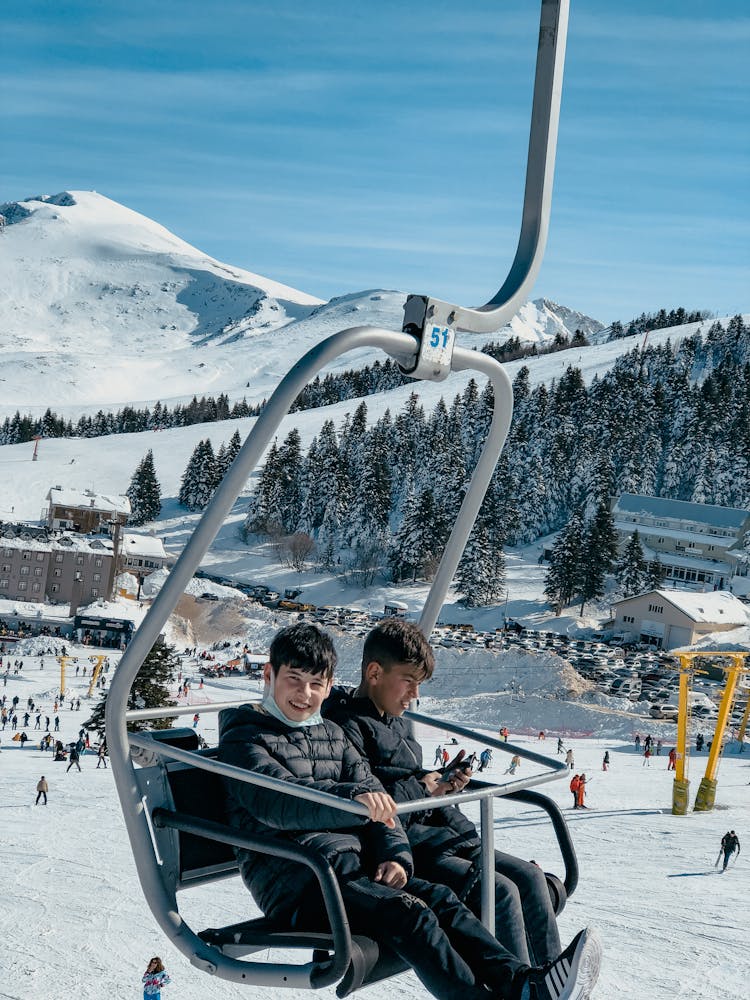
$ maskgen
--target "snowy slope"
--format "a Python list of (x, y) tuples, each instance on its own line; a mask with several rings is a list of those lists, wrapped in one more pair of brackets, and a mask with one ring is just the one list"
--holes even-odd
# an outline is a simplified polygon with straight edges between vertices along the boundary
[[(575, 752), (576, 767), (592, 779), (588, 796), (589, 812), (571, 813), (566, 780), (546, 786), (548, 793), (566, 810), (580, 864), (580, 885), (558, 921), (564, 942), (586, 923), (598, 927), (604, 942), (603, 969), (593, 1000), (738, 1000), (747, 996), (746, 957), (748, 863), (744, 851), (725, 875), (714, 869), (720, 838), (729, 827), (737, 830), (744, 845), (750, 822), (747, 785), (750, 769), (746, 757), (728, 756), (722, 762), (715, 811), (673, 818), (670, 811), (672, 779), (664, 757), (654, 758), (647, 770), (629, 741), (601, 738), (566, 740)], [(5, 876), (6, 904), (0, 910), (0, 995), (8, 1000), (102, 1000), (129, 1000), (139, 996), (140, 978), (151, 955), (161, 955), (172, 978), (164, 1000), (310, 1000), (311, 992), (274, 990), (228, 984), (196, 970), (165, 941), (142, 897), (131, 858), (110, 770), (96, 769), (96, 757), (83, 755), (82, 774), (50, 759), (31, 743), (21, 752), (4, 731), (0, 767), (3, 785), (0, 865)], [(530, 808), (496, 805), (495, 845), (561, 873), (548, 822)], [(254, 915), (249, 894), (234, 880), (180, 894), (180, 908), (190, 923), (202, 929)], [(48, 712), (56, 686), (56, 667), (48, 656), (42, 672), (38, 658), (26, 656), (23, 674), (9, 679), (5, 694), (32, 697)], [(365, 990), (362, 1000), (426, 1000), (427, 994), (410, 973)], [(61, 738), (74, 740), (90, 704), (84, 699), (87, 678), (77, 678), (69, 666), (69, 684), (83, 699), (81, 712), (61, 711)], [(224, 680), (194, 696), (215, 701), (246, 697), (255, 683)], [(527, 727), (555, 730), (541, 702), (525, 720)], [(50, 783), (49, 805), (34, 806), (36, 782), (43, 773)], [(211, 743), (216, 739), (216, 718), (202, 709), (200, 730)], [(554, 739), (543, 745), (512, 733), (511, 740), (554, 755)], [(435, 715), (471, 724), (465, 714), (434, 703)], [(501, 781), (506, 761), (498, 752), (487, 774), (490, 780)], [(705, 754), (691, 760), (693, 793), (705, 765)], [(422, 734), (426, 760), (431, 760), (439, 734)], [(606, 775), (600, 768), (604, 749), (610, 749), (611, 769)], [(335, 997), (332, 988), (317, 993), (325, 1000)], [(522, 764), (521, 777), (532, 767)]]
[[(286, 286), (213, 260), (150, 220), (94, 192), (73, 191), (49, 198), (0, 206), (0, 211), (10, 220), (0, 241), (0, 354), (3, 360), (3, 402), (24, 404), (35, 391), (50, 404), (60, 401), (114, 401), (141, 398), (143, 379), (152, 380), (153, 387), (168, 385), (173, 375), (192, 364), (191, 391), (200, 389), (201, 368), (207, 364), (209, 381), (217, 362), (188, 349), (214, 342), (218, 346), (258, 337), (310, 312), (321, 300)], [(193, 356), (188, 363), (178, 363), (186, 351)]]
[[(327, 303), (286, 286), (210, 258), (149, 219), (94, 192), (74, 191), (0, 205), (7, 222), (0, 244), (0, 417), (13, 410), (51, 406), (70, 415), (124, 403), (175, 400), (210, 392), (257, 400), (268, 394), (291, 362), (331, 332), (362, 323), (398, 330), (402, 327), (404, 293), (379, 291), (344, 295)], [(579, 327), (589, 334), (602, 325), (569, 309), (541, 300), (526, 304), (508, 328), (495, 335), (501, 340), (513, 335), (538, 344)], [(348, 357), (346, 364), (360, 363), (365, 355)]]

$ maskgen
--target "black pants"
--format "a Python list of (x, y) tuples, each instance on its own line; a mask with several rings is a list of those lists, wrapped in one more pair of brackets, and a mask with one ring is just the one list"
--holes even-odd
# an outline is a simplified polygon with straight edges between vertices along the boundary
[[(416, 879), (410, 879), (401, 891), (374, 882), (363, 874), (340, 879), (342, 895), (352, 932), (363, 934), (387, 945), (412, 967), (425, 988), (439, 1000), (488, 1000), (487, 986), (495, 997), (511, 1000), (518, 999), (527, 966), (503, 948), (449, 888)], [(296, 928), (319, 929), (325, 922), (323, 903), (319, 894), (310, 892), (294, 919)]]
[(35, 804), (39, 803), (41, 797), (43, 797), (44, 804), (47, 805), (47, 793), (42, 790), (38, 792)]
[(75, 764), (79, 771), (80, 773), (81, 769), (78, 760), (73, 759), (75, 760), (71, 760), (66, 770), (66, 774), (70, 769)]
[[(537, 865), (496, 850), (495, 855), (495, 935), (498, 941), (523, 964), (538, 966), (559, 956), (561, 949), (555, 914), (544, 873)], [(456, 856), (442, 856), (430, 864), (421, 864), (417, 854), (418, 873), (450, 887), (478, 917), (481, 913), (481, 869), (474, 861)]]

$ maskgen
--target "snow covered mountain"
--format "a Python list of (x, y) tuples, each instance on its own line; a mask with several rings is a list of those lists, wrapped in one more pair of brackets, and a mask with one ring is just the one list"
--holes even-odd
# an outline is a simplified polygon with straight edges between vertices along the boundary
[[(268, 395), (280, 377), (303, 352), (337, 330), (365, 323), (400, 330), (404, 293), (391, 291), (364, 291), (324, 301), (258, 275), (216, 261), (151, 220), (95, 192), (73, 191), (0, 205), (6, 223), (0, 242), (0, 417), (13, 411), (54, 407), (58, 412), (79, 413), (86, 409), (222, 393), (256, 400)], [(510, 325), (494, 335), (501, 342), (511, 336), (539, 344), (579, 328), (588, 335), (603, 327), (595, 320), (545, 300), (526, 304)], [(339, 366), (361, 363), (362, 357), (348, 356)]]

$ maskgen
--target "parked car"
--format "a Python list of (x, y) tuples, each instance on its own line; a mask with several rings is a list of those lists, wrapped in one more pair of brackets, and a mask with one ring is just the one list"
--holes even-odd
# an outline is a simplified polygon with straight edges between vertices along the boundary
[(219, 601), (219, 596), (213, 593), (208, 592), (204, 592), (200, 594), (199, 599), (210, 601), (215, 601), (213, 602)]

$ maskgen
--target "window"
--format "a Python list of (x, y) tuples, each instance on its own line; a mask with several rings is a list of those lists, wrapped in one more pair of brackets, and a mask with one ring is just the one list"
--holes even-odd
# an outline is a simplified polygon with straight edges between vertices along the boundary
[(0, 589), (8, 589), (8, 580), (0, 580)]
[(64, 558), (62, 553), (57, 553), (55, 556), (55, 562), (58, 563), (62, 563)]
[(31, 552), (25, 551), (23, 551), (21, 556), (22, 560), (26, 561), (30, 561), (31, 559)]
[(29, 575), (30, 569), (30, 567), (26, 566), (21, 566), (20, 569), (20, 575), (24, 576)]
[(94, 561), (94, 565), (99, 568), (103, 566), (103, 561), (101, 557), (96, 557)]
[(84, 564), (84, 555), (80, 554), (76, 556), (76, 565), (80, 566)]
[(57, 568), (53, 570), (53, 576), (56, 577), (60, 577), (62, 574), (62, 570)]
[(656, 605), (652, 604), (649, 604), (649, 612), (652, 613), (663, 614), (663, 610), (664, 610), (663, 606)]
[(9, 573), (11, 569), (11, 565), (9, 564), (3, 564), (2, 567), (2, 572), (5, 573)]
[(41, 567), (35, 567), (34, 570), (34, 576), (38, 577), (42, 576), (43, 571)]
[(44, 553), (42, 552), (37, 552), (35, 557), (38, 562), (44, 561)]
[(101, 579), (101, 574), (97, 573), (93, 573), (93, 581), (98, 583)]
[(2, 550), (2, 555), (7, 558), (12, 558), (14, 550), (7, 548), (6, 548)]
[(633, 616), (627, 615), (623, 615), (623, 622), (631, 624), (635, 622), (635, 620)]
[(60, 584), (52, 584), (51, 589), (51, 593), (55, 593), (59, 592), (60, 588)]
[(18, 583), (18, 591), (26, 591), (27, 587), (27, 583), (24, 581), (22, 581)]
[(98, 597), (100, 591), (96, 588), (92, 588), (91, 591), (91, 596), (94, 597)]
[(659, 537), (658, 539), (657, 537), (657, 543), (662, 544), (663, 544), (665, 540), (663, 537)]
[(40, 591), (41, 587), (40, 583), (36, 582), (32, 584), (32, 591), (36, 593)]

